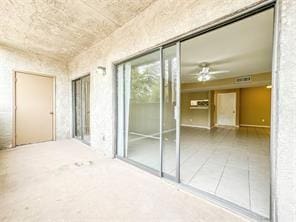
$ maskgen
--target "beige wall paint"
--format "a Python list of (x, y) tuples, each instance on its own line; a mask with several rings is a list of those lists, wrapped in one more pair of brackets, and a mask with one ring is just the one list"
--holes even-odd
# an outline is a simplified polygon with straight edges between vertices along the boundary
[(208, 128), (210, 123), (209, 122), (209, 109), (190, 109), (190, 101), (192, 100), (205, 99), (209, 99), (209, 94), (208, 90), (203, 92), (183, 93), (181, 95), (181, 124), (184, 125), (189, 125), (199, 127), (203, 127)]
[(209, 113), (210, 117), (209, 115), (210, 121), (210, 128), (214, 127), (215, 125), (215, 108), (216, 110), (215, 103), (215, 93), (214, 91), (210, 91), (209, 94)]
[[(270, 126), (270, 115), (271, 111), (270, 109), (271, 89), (267, 89), (266, 87), (253, 87), (251, 88), (233, 89), (221, 90), (198, 92), (182, 93), (181, 98), (181, 124), (204, 127), (213, 127), (217, 122), (217, 115), (216, 111), (217, 103), (217, 95), (220, 93), (229, 93), (236, 92), (236, 125)], [(190, 100), (194, 100), (197, 99), (209, 99), (209, 109), (205, 110), (190, 110)], [(263, 123), (262, 119), (266, 120)]]
[(14, 70), (17, 71), (22, 71), (46, 74), (56, 76), (56, 139), (67, 138), (70, 136), (70, 115), (71, 109), (69, 101), (69, 92), (70, 84), (66, 65), (59, 62), (37, 54), (27, 53), (17, 50), (5, 47), (0, 47), (0, 120), (0, 149), (12, 147), (12, 96), (12, 78)]
[(240, 125), (251, 125), (266, 126), (270, 126), (270, 122), (271, 110), (270, 108), (271, 104), (271, 89), (267, 89), (266, 87), (257, 87), (253, 88), (244, 88), (240, 90)]

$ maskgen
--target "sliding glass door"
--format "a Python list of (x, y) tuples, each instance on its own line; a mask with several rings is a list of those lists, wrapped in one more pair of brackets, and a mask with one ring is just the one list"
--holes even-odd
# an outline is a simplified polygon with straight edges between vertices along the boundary
[(177, 106), (177, 89), (179, 86), (177, 79), (178, 74), (177, 47), (174, 45), (169, 47), (160, 49), (132, 60), (126, 62), (117, 66), (118, 121), (117, 130), (117, 156), (125, 159), (137, 165), (147, 168), (156, 173), (162, 176), (168, 176), (175, 179), (177, 176), (177, 165), (178, 160), (177, 153), (178, 142), (177, 138), (178, 130), (176, 130)]
[(162, 50), (162, 56), (163, 78), (163, 116), (162, 120), (163, 124), (162, 133), (162, 156), (163, 154), (162, 163), (162, 170), (164, 175), (169, 177), (178, 178), (177, 174), (178, 160), (178, 151), (177, 153), (178, 144), (177, 135), (178, 133), (176, 120), (178, 119), (178, 88), (179, 84), (178, 79), (178, 69), (177, 50), (177, 46), (173, 45)]
[[(207, 32), (197, 36), (181, 40), (177, 43), (161, 47), (153, 52), (128, 61), (117, 66), (118, 92), (118, 123), (117, 156), (157, 173), (160, 177), (166, 177), (186, 185), (208, 197), (229, 207), (234, 207), (264, 220), (269, 216), (270, 180), (269, 153), (270, 129), (270, 107), (272, 84), (272, 43), (273, 37), (274, 9), (267, 9), (265, 11)], [(252, 36), (247, 35), (256, 29), (256, 35)], [(231, 119), (231, 123), (219, 120)], [(180, 128), (182, 133), (180, 137)]]
[(90, 76), (88, 75), (73, 81), (72, 85), (73, 89), (73, 126), (74, 124), (73, 131), (73, 136), (89, 144), (90, 142)]
[[(159, 50), (138, 58), (125, 63), (118, 68), (122, 70), (119, 73), (119, 87), (122, 91), (118, 94), (121, 98), (120, 105), (124, 105), (124, 108), (119, 111), (126, 113), (121, 117), (124, 122), (124, 144), (119, 145), (122, 150), (125, 149), (123, 153), (119, 148), (118, 154), (124, 155), (128, 159), (158, 171), (160, 166), (159, 151), (160, 147), (160, 78), (161, 74), (160, 69)], [(120, 94), (124, 94), (123, 98)]]

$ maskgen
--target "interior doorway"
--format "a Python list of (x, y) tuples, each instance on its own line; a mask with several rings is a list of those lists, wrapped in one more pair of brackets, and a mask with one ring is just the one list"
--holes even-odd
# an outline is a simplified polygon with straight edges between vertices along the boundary
[(236, 126), (236, 93), (218, 93), (217, 96), (217, 126)]
[(47, 141), (54, 140), (54, 78), (52, 77), (27, 73), (20, 72), (16, 72), (15, 75), (15, 145), (21, 145)]
[(73, 136), (78, 139), (88, 144), (90, 144), (90, 75), (87, 75), (75, 80), (74, 79), (72, 83), (73, 97)]

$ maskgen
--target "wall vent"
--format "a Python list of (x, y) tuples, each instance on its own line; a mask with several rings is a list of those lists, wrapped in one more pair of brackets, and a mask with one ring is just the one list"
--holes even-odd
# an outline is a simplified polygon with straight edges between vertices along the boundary
[(251, 81), (251, 76), (242, 76), (244, 77), (239, 77), (235, 79), (235, 83), (240, 83), (251, 82), (252, 80)]

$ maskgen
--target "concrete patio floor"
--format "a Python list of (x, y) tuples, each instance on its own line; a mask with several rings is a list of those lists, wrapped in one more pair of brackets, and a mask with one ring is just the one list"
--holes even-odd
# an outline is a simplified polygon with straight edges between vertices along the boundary
[(63, 140), (59, 141), (28, 145), (9, 150), (0, 150), (0, 221), (111, 221), (187, 221), (220, 221), (247, 221), (245, 219), (188, 193), (181, 191), (175, 186), (162, 179), (143, 171), (120, 160), (107, 158), (100, 152), (92, 150), (87, 146), (75, 140)]

